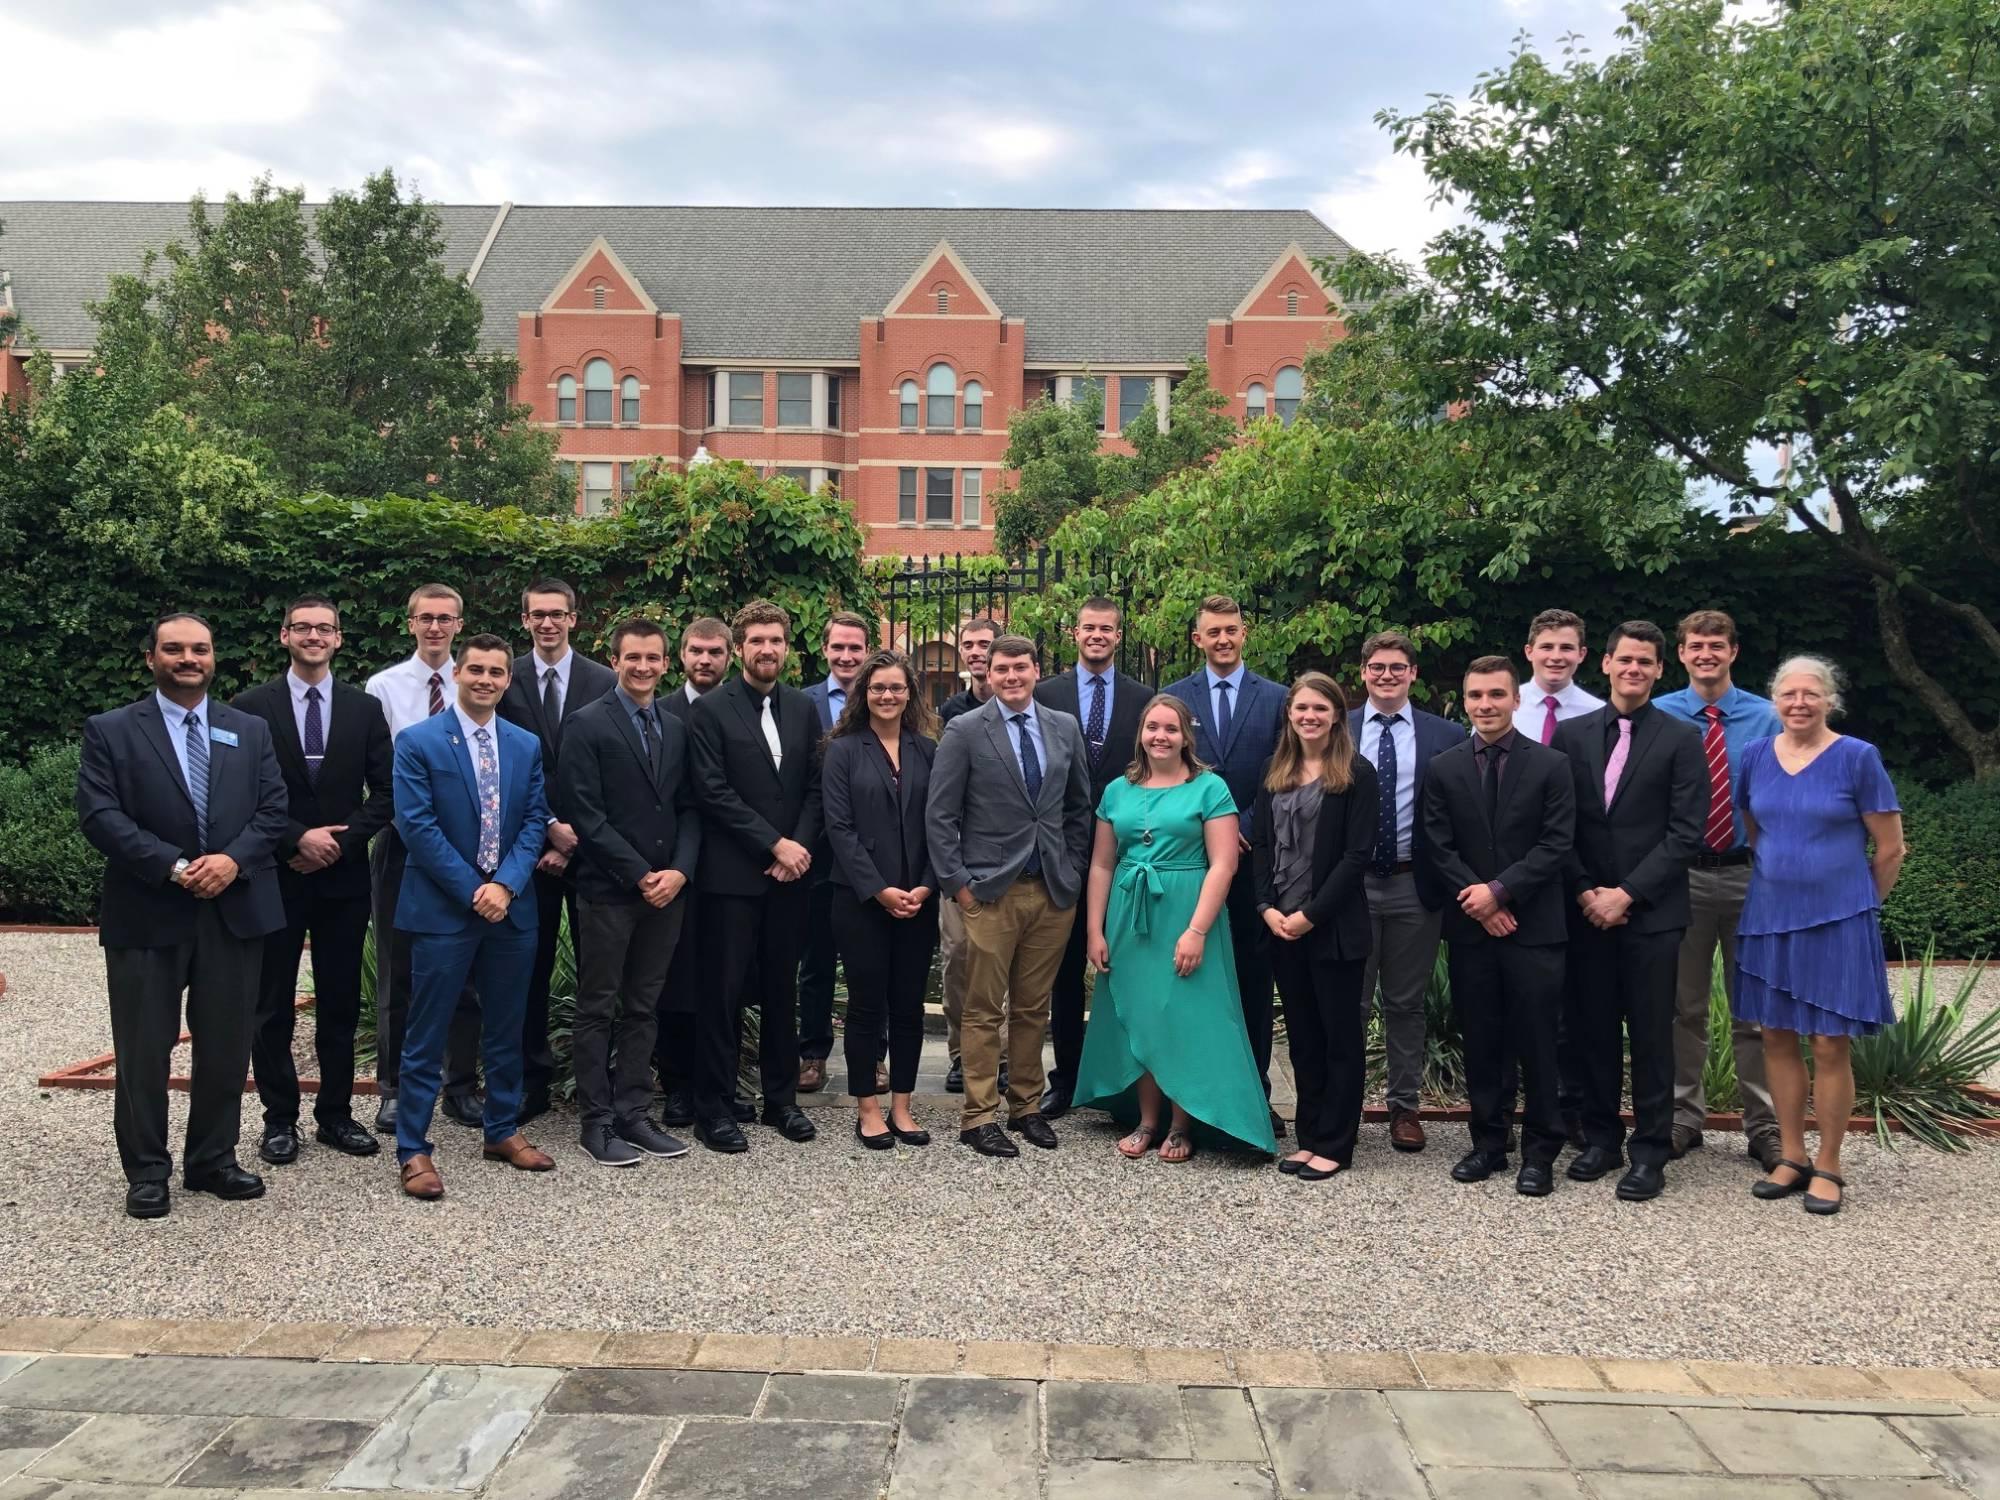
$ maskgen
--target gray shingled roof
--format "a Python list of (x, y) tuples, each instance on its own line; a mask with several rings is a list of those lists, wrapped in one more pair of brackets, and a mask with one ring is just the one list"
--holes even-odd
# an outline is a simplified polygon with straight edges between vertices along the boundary
[[(1207, 320), (1228, 315), (1287, 245), (1296, 241), (1312, 254), (1346, 255), (1348, 244), (1303, 210), (1138, 210), (518, 206), (511, 209), (474, 285), (485, 303), (484, 341), (489, 348), (514, 351), (518, 313), (534, 311), (596, 237), (602, 235), (662, 310), (682, 315), (686, 357), (694, 359), (856, 359), (860, 320), (878, 314), (940, 240), (948, 240), (1006, 315), (1026, 320), (1026, 358), (1029, 365), (1177, 363), (1205, 347)], [(101, 296), (108, 275), (136, 267), (141, 251), (181, 231), (184, 204), (0, 203), (0, 268), (13, 270), (17, 307), (45, 344), (62, 348), (91, 341), (83, 303)], [(443, 204), (452, 268), (469, 266), (496, 210)]]

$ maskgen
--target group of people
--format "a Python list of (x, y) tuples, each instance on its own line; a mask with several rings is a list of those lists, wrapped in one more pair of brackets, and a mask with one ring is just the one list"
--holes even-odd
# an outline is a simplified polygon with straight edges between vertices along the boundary
[[(1892, 1019), (1877, 916), (1904, 850), (1894, 792), (1872, 747), (1834, 732), (1838, 675), (1817, 657), (1786, 661), (1765, 700), (1733, 684), (1737, 629), (1726, 613), (1697, 610), (1676, 631), (1688, 688), (1656, 698), (1668, 642), (1650, 622), (1620, 624), (1602, 651), (1608, 703), (1578, 688), (1585, 622), (1551, 609), (1529, 626), (1526, 684), (1509, 656), (1474, 660), (1459, 687), (1469, 729), (1414, 706), (1419, 654), (1409, 636), (1380, 631), (1362, 645), (1360, 702), (1320, 671), (1283, 686), (1246, 670), (1247, 623), (1234, 599), (1205, 598), (1192, 631), (1204, 666), (1157, 694), (1115, 667), (1123, 621), (1108, 598), (1080, 606), (1074, 669), (1043, 681), (1034, 643), (980, 617), (956, 632), (968, 686), (933, 713), (914, 668), (856, 614), (833, 614), (821, 644), (829, 675), (803, 691), (784, 684), (793, 622), (767, 600), (681, 628), (674, 689), (664, 627), (636, 616), (612, 628), (608, 667), (577, 653), (574, 589), (544, 578), (521, 597), (530, 651), (464, 628), (462, 596), (442, 583), (416, 589), (406, 611), (415, 654), (356, 687), (334, 675), (341, 614), (324, 595), (293, 600), (279, 630), (289, 669), (226, 705), (209, 700), (216, 644), (198, 616), (161, 616), (145, 643), (155, 693), (87, 722), (77, 801), (83, 833), (108, 857), (100, 917), (117, 1065), (114, 1125), (135, 1218), (170, 1211), (166, 1087), (184, 991), (194, 1055), (182, 1184), (234, 1200), (265, 1189), (236, 1159), (246, 1066), (264, 1107), (259, 1156), (284, 1167), (302, 1152), (293, 1035), (300, 956), (312, 942), (317, 1142), (362, 1157), (393, 1136), (402, 1192), (428, 1201), (446, 1190), (430, 1133), (436, 1109), (483, 1132), (483, 1157), (531, 1172), (556, 1165), (522, 1128), (550, 1108), (549, 986), (566, 909), (578, 976), (570, 1045), (584, 1154), (606, 1168), (685, 1154), (684, 1128), (711, 1151), (740, 1152), (756, 1119), (794, 1143), (817, 1134), (797, 1096), (826, 1086), (836, 970), (849, 996), (843, 1050), (857, 1140), (876, 1151), (931, 1143), (912, 1111), (927, 983), (938, 958), (961, 1143), (990, 1158), (1059, 1147), (1053, 1123), (1075, 1108), (1102, 1108), (1128, 1127), (1120, 1153), (1183, 1163), (1205, 1145), (1280, 1154), (1287, 1123), (1268, 1106), (1274, 990), (1282, 999), (1299, 1105), (1284, 1174), (1318, 1183), (1352, 1167), (1363, 1109), (1368, 1016), (1379, 992), (1392, 1147), (1421, 1152), (1427, 989), (1443, 942), (1464, 1044), (1473, 1144), (1451, 1175), (1475, 1183), (1507, 1166), (1519, 1101), (1520, 1193), (1547, 1195), (1566, 1144), (1573, 1181), (1619, 1177), (1620, 1199), (1657, 1197), (1667, 1162), (1702, 1144), (1711, 967), (1720, 948), (1735, 1000), (1734, 1044), (1756, 1195), (1839, 1209), (1841, 1130), (1854, 1096), (1847, 1041)], [(364, 937), (375, 929), (376, 1133), (352, 1114)], [(758, 1102), (738, 1087), (743, 1014), (758, 1009)], [(1810, 1038), (1821, 1140), (1809, 1159), (1801, 1036)], [(1620, 1112), (1629, 1037), (1633, 1127)]]

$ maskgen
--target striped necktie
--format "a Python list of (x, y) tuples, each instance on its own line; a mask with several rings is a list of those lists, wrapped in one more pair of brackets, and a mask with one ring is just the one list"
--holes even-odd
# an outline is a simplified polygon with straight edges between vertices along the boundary
[(187, 767), (188, 789), (195, 811), (197, 827), (202, 852), (208, 852), (208, 814), (210, 779), (210, 755), (208, 742), (200, 717), (190, 712), (185, 719), (184, 745)]
[(1705, 826), (1704, 843), (1709, 852), (1727, 853), (1736, 843), (1732, 792), (1726, 742), (1719, 705), (1709, 705), (1703, 710), (1707, 721), (1703, 736), (1703, 747), (1710, 785), (1710, 805)]

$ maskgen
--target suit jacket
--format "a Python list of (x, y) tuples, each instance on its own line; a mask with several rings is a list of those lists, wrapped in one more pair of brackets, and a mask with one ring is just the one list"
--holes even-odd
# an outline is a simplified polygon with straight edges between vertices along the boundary
[[(1333, 960), (1359, 960), (1367, 957), (1373, 946), (1369, 910), (1363, 878), (1373, 846), (1378, 802), (1377, 781), (1371, 764), (1355, 756), (1353, 781), (1345, 793), (1323, 796), (1314, 835), (1311, 893), (1301, 910), (1315, 925), (1299, 942), (1312, 957)], [(1272, 792), (1260, 787), (1253, 809), (1252, 864), (1258, 908), (1277, 905), (1275, 830)]]
[(1072, 908), (1081, 894), (1094, 830), (1094, 808), (1082, 728), (1072, 716), (1052, 708), (1038, 707), (1044, 762), (1039, 796), (1030, 801), (1003, 703), (997, 697), (947, 724), (931, 769), (926, 824), (931, 860), (944, 895), (952, 896), (969, 884), (977, 901), (996, 901), (1019, 877), (1032, 851), (1040, 854), (1042, 877), (1057, 908)]
[[(1123, 774), (1134, 758), (1145, 707), (1157, 694), (1143, 683), (1114, 669), (1111, 705), (1103, 751), (1098, 764), (1089, 767), (1094, 807), (1112, 780)], [(1087, 720), (1088, 706), (1081, 699), (1081, 674), (1075, 668), (1038, 683), (1034, 691), (1037, 702), (1074, 716), (1081, 727)]]
[(1609, 807), (1603, 797), (1607, 731), (1620, 715), (1608, 706), (1559, 724), (1551, 746), (1569, 756), (1575, 792), (1576, 834), (1564, 871), (1569, 897), (1596, 886), (1620, 886), (1635, 898), (1626, 921), (1637, 932), (1658, 932), (1685, 928), (1690, 920), (1687, 871), (1701, 847), (1710, 794), (1699, 730), (1651, 706), (1636, 716), (1626, 764)]
[(617, 676), (610, 668), (575, 651), (571, 664), (568, 691), (563, 700), (560, 725), (550, 726), (543, 711), (540, 676), (543, 666), (532, 651), (514, 658), (511, 680), (498, 708), (499, 717), (535, 735), (540, 743), (545, 780), (553, 815), (565, 822), (574, 821), (562, 807), (559, 795), (561, 742), (576, 715), (614, 690)]
[(781, 684), (774, 689), (782, 763), (775, 768), (762, 732), (758, 694), (738, 674), (704, 695), (687, 713), (696, 796), (703, 825), (697, 884), (720, 895), (753, 896), (771, 892), (779, 883), (764, 873), (772, 863), (771, 851), (781, 837), (814, 848), (821, 825), (818, 743), (821, 737), (817, 712), (802, 691)]
[[(476, 866), (480, 821), (473, 747), (465, 741), (457, 713), (450, 708), (402, 731), (393, 745), (395, 826), (409, 853), (394, 920), (397, 930), (420, 933), (457, 933), (485, 921), (472, 910), (472, 896), (487, 879)], [(534, 929), (539, 922), (532, 870), (543, 848), (549, 814), (540, 748), (535, 736), (495, 715), (501, 782), (500, 861), (491, 878), (514, 895), (506, 919), (517, 928)]]
[(905, 729), (899, 747), (900, 776), (895, 775), (870, 728), (828, 741), (820, 773), (826, 837), (831, 851), (827, 879), (864, 903), (889, 886), (937, 888), (926, 831), (926, 809), (936, 742)]
[(1266, 764), (1277, 746), (1287, 689), (1246, 669), (1237, 700), (1232, 706), (1229, 742), (1217, 746), (1209, 720), (1213, 718), (1206, 667), (1162, 689), (1188, 704), (1196, 725), (1195, 746), (1196, 756), (1223, 777), (1240, 812), (1240, 832), (1245, 839), (1251, 837), (1255, 802)]
[[(1453, 891), (1445, 889), (1427, 855), (1427, 835), (1424, 824), (1423, 802), (1427, 770), (1435, 756), (1468, 740), (1468, 729), (1410, 704), (1407, 710), (1411, 715), (1416, 741), (1416, 762), (1412, 817), (1411, 858), (1418, 897), (1426, 910), (1436, 911), (1451, 901)], [(1364, 717), (1373, 710), (1364, 705), (1349, 712), (1350, 730), (1358, 750)]]
[(1508, 940), (1524, 945), (1558, 944), (1567, 941), (1569, 902), (1562, 871), (1574, 843), (1576, 803), (1574, 785), (1566, 756), (1517, 730), (1499, 782), (1496, 810), (1490, 822), (1475, 753), (1479, 741), (1466, 740), (1435, 756), (1428, 768), (1419, 813), (1435, 881), (1446, 891), (1443, 913), (1444, 934), (1452, 943), (1490, 941), (1482, 926), (1464, 914), (1455, 894), (1471, 885), (1499, 881), (1506, 893), (1505, 905), (1519, 924)]
[[(317, 783), (309, 777), (287, 674), (244, 691), (231, 706), (262, 719), (269, 727), (288, 797), (287, 827), (276, 849), (279, 886), (289, 908), (309, 893), (358, 899), (371, 893), (368, 844), (393, 816), (393, 742), (380, 700), (339, 678), (330, 679), (326, 743)], [(284, 863), (295, 855), (300, 837), (312, 827), (347, 825), (335, 838), (342, 856), (324, 869), (303, 876)]]
[[(108, 859), (100, 895), (99, 938), (104, 947), (163, 947), (189, 940), (197, 898), (171, 881), (172, 865), (205, 852), (192, 803), (167, 726), (153, 693), (144, 699), (86, 720), (75, 805), (82, 834)], [(285, 925), (283, 903), (273, 872), (275, 851), (287, 824), (287, 798), (269, 729), (262, 720), (210, 699), (206, 709), (209, 733), (208, 850), (229, 856), (239, 866), (239, 878), (214, 899), (225, 926), (239, 939), (259, 938)]]
[(567, 720), (558, 804), (565, 809), (579, 840), (579, 858), (574, 864), (579, 895), (595, 902), (627, 904), (641, 900), (637, 882), (654, 871), (673, 868), (693, 883), (700, 846), (700, 826), (688, 753), (689, 737), (685, 722), (665, 711), (657, 715), (661, 732), (658, 774), (653, 770), (630, 714), (615, 694), (598, 699)]

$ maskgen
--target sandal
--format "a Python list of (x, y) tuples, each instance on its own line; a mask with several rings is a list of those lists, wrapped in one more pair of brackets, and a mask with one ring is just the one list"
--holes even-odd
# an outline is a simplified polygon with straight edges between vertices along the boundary
[(1814, 1168), (1809, 1175), (1827, 1181), (1842, 1190), (1841, 1196), (1833, 1199), (1818, 1198), (1806, 1192), (1803, 1202), (1806, 1212), (1818, 1215), (1831, 1215), (1839, 1212), (1844, 1202), (1844, 1179), (1839, 1175)]
[[(1159, 1127), (1140, 1125), (1118, 1141), (1117, 1150), (1128, 1159), (1135, 1160), (1141, 1159), (1152, 1150), (1160, 1135)], [(1137, 1149), (1128, 1149), (1129, 1144), (1135, 1140), (1142, 1142)]]
[(1780, 1167), (1789, 1168), (1796, 1174), (1794, 1180), (1784, 1183), (1773, 1182), (1767, 1177), (1754, 1182), (1750, 1189), (1753, 1196), (1761, 1200), (1777, 1200), (1805, 1190), (1813, 1175), (1813, 1169), (1808, 1165), (1791, 1160), (1781, 1158), (1772, 1171)]
[[(1174, 1129), (1168, 1131), (1160, 1149), (1160, 1161), (1171, 1164), (1181, 1164), (1191, 1160), (1195, 1153), (1195, 1146), (1188, 1131)], [(1183, 1155), (1171, 1156), (1166, 1153), (1177, 1143), (1186, 1149)]]

